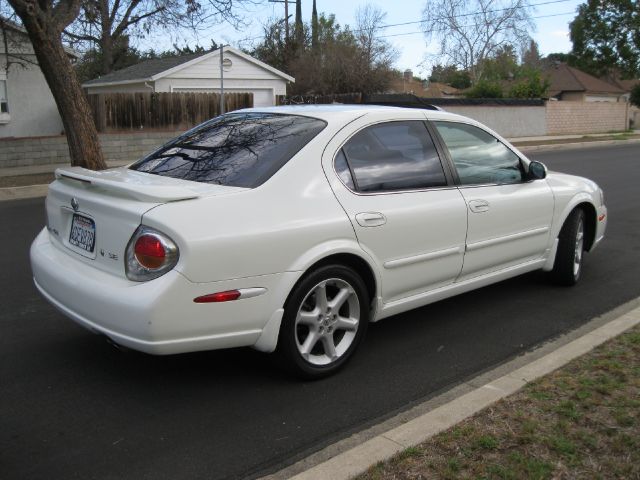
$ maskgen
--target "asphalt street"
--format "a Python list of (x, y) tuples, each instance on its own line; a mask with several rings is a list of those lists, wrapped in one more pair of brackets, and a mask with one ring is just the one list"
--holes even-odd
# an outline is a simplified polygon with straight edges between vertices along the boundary
[(529, 157), (545, 162), (550, 169), (587, 176), (602, 185), (609, 210), (609, 235), (597, 250), (587, 255), (581, 283), (572, 289), (550, 285), (543, 273), (535, 272), (373, 324), (360, 351), (344, 371), (331, 378), (315, 382), (296, 382), (280, 372), (266, 355), (247, 349), (158, 357), (120, 351), (63, 317), (43, 300), (32, 285), (28, 256), (29, 244), (44, 223), (43, 199), (0, 203), (0, 230), (3, 246), (0, 257), (0, 477), (4, 479), (120, 479), (245, 478), (273, 472), (337, 440), (373, 424), (518, 355), (640, 295), (640, 145), (628, 145), (533, 153)]

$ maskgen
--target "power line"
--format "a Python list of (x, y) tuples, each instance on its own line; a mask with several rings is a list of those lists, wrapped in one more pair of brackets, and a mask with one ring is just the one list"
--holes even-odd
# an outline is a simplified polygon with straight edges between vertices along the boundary
[[(449, 29), (444, 27), (443, 28), (439, 28), (427, 30), (423, 30), (393, 34), (379, 36), (379, 38), (388, 38), (402, 36), (406, 35), (421, 34), (445, 31)], [(564, 12), (564, 13), (536, 16), (530, 17), (533, 19), (547, 18), (568, 15), (574, 15), (576, 12)], [(463, 26), (460, 28), (471, 28), (481, 26), (478, 24), (473, 24), (469, 25)], [(420, 21), (415, 23), (421, 23)]]
[[(445, 20), (449, 18), (460, 18), (485, 13), (495, 13), (508, 10), (528, 8), (533, 7), (554, 4), (570, 2), (574, 0), (553, 0), (534, 4), (523, 5), (515, 7), (496, 9), (483, 12), (479, 11), (466, 13), (457, 15), (453, 15), (449, 17), (438, 17), (433, 20)], [(381, 25), (376, 29), (381, 29), (399, 26), (403, 26), (423, 23), (423, 19), (418, 21), (415, 21)], [(364, 29), (356, 29), (351, 32), (357, 32)], [(534, 18), (545, 18), (543, 17), (531, 17)]]

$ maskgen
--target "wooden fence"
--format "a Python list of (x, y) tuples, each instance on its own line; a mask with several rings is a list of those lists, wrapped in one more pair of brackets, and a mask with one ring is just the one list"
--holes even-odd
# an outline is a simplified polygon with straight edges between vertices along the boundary
[[(220, 95), (216, 93), (193, 93), (185, 92), (175, 93), (163, 92), (157, 93), (146, 92), (142, 93), (125, 93), (91, 94), (88, 97), (96, 126), (99, 132), (146, 129), (167, 129), (184, 130), (214, 117), (220, 114)], [(253, 95), (249, 93), (225, 93), (225, 112), (253, 106)]]

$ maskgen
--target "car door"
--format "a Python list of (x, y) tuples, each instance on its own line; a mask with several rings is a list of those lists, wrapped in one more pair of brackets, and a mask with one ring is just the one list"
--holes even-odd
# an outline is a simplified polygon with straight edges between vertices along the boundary
[(360, 245), (375, 261), (381, 276), (383, 302), (389, 302), (452, 283), (461, 271), (466, 231), (466, 205), (459, 191), (451, 184), (450, 175), (443, 165), (423, 119), (374, 123), (361, 120), (347, 131), (339, 134), (325, 151), (324, 167), (336, 196), (350, 219)]
[(462, 194), (467, 206), (468, 226), (464, 264), (459, 280), (464, 280), (538, 259), (545, 254), (548, 245), (554, 206), (553, 193), (545, 180), (528, 180), (525, 175), (522, 161), (518, 155), (490, 133), (474, 125), (459, 122), (435, 121), (434, 126), (446, 146)]

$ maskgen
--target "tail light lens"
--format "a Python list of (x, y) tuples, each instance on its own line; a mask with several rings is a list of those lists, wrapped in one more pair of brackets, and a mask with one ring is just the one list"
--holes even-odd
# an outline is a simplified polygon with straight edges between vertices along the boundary
[(134, 281), (146, 281), (157, 278), (169, 271), (176, 265), (179, 257), (179, 252), (175, 243), (166, 235), (152, 228), (140, 225), (134, 233), (127, 246), (125, 267), (127, 278)]

